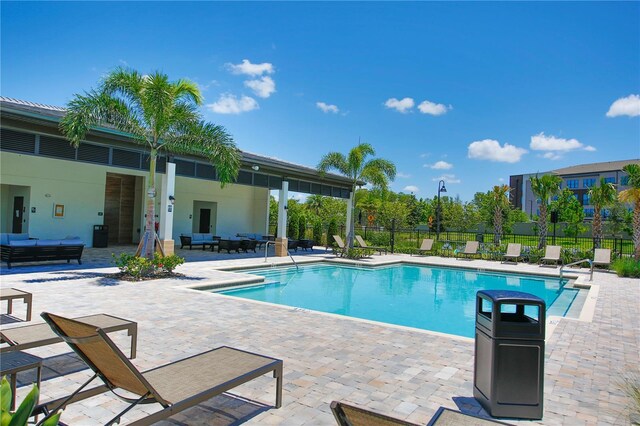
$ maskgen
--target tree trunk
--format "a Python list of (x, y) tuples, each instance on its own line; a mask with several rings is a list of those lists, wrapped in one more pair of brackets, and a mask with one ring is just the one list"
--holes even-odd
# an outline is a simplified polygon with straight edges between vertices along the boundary
[(634, 206), (633, 219), (633, 239), (635, 250), (635, 259), (640, 262), (640, 201), (636, 201)]
[(347, 231), (347, 248), (354, 248), (354, 241), (355, 209), (355, 195), (356, 187), (355, 183), (352, 187), (352, 194), (350, 202), (351, 204), (351, 217), (349, 229)]
[(500, 207), (496, 206), (494, 210), (494, 243), (499, 245), (500, 243), (502, 232), (502, 210)]
[(594, 206), (593, 230), (594, 248), (600, 248), (601, 245), (602, 233), (601, 209), (598, 205)]
[(538, 249), (542, 249), (546, 246), (547, 226), (547, 222), (546, 218), (547, 214), (547, 207), (544, 203), (540, 205), (539, 228), (539, 242)]
[(156, 235), (155, 228), (155, 198), (156, 194), (155, 185), (155, 176), (157, 157), (157, 150), (153, 147), (150, 152), (150, 164), (149, 177), (147, 186), (146, 203), (146, 212), (145, 231), (143, 238), (141, 254), (148, 259), (152, 259), (154, 255)]

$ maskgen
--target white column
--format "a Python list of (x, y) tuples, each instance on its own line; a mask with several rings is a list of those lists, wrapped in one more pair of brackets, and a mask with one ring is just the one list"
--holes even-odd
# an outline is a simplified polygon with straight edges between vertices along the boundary
[[(170, 196), (175, 197), (175, 163), (167, 162), (167, 166), (166, 173), (162, 176), (161, 187), (160, 226), (159, 233), (159, 237), (163, 243), (165, 250), (165, 254), (173, 254), (173, 238), (172, 240), (174, 206), (169, 199)], [(170, 250), (167, 250), (169, 245), (171, 246)], [(171, 242), (168, 244), (165, 242)]]
[(353, 192), (350, 192), (350, 195), (347, 206), (346, 219), (346, 231), (345, 233), (348, 240), (349, 238), (349, 234), (351, 230), (352, 212), (352, 206), (354, 194)]
[(278, 218), (278, 223), (277, 238), (286, 238), (287, 226), (287, 213), (288, 189), (288, 181), (282, 180), (282, 187), (279, 193)]
[(271, 197), (269, 188), (267, 190), (266, 211), (265, 227), (264, 230), (263, 234), (269, 234), (270, 214), (270, 201)]

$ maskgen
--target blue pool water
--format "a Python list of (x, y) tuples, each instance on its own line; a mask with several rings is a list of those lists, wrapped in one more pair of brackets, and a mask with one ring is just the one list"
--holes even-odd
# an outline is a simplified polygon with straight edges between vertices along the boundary
[(449, 268), (440, 268), (411, 265), (399, 265), (375, 268), (359, 268), (347, 266), (319, 265), (300, 266), (299, 272), (294, 268), (279, 268), (249, 271), (247, 272), (265, 277), (265, 283), (250, 287), (219, 292), (226, 295), (325, 312), (469, 337), (474, 337), (476, 291), (483, 289), (500, 289), (521, 291), (533, 294), (545, 300), (547, 308), (547, 316), (554, 315), (565, 316), (579, 290), (563, 288), (566, 281), (551, 278), (505, 274)]

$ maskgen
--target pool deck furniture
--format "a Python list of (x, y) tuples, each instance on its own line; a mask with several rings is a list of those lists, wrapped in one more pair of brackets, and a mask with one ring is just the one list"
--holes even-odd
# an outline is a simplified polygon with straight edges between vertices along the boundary
[(355, 238), (361, 248), (378, 251), (381, 254), (387, 254), (387, 248), (385, 247), (369, 246), (360, 235), (356, 235)]
[(248, 253), (251, 249), (254, 253), (258, 252), (256, 251), (258, 243), (258, 241), (257, 240), (247, 239), (242, 239), (240, 242), (240, 250), (245, 251), (243, 252)]
[[(0, 352), (3, 358), (7, 352), (19, 351), (42, 346), (58, 343), (64, 341), (51, 328), (47, 323), (40, 323), (39, 324), (27, 325), (10, 328), (3, 328), (0, 332), (0, 343), (5, 343), (9, 346), (0, 346)], [(75, 322), (80, 322), (94, 328), (100, 328), (106, 333), (126, 330), (131, 339), (130, 355), (132, 359), (136, 357), (137, 337), (137, 323), (132, 321), (106, 314), (97, 314), (93, 315), (80, 317), (74, 319)]]
[(0, 358), (0, 377), (10, 376), (11, 398), (11, 409), (15, 410), (15, 402), (17, 383), (17, 374), (20, 372), (36, 369), (36, 381), (35, 385), (40, 388), (42, 373), (42, 358), (24, 352), (19, 351), (11, 353), (3, 354)]
[(479, 242), (477, 241), (467, 241), (464, 250), (456, 253), (456, 258), (463, 257), (467, 259), (471, 259), (472, 256), (479, 256), (478, 250), (479, 248)]
[(194, 233), (192, 234), (184, 234), (180, 235), (181, 249), (183, 249), (187, 245), (191, 251), (193, 246), (202, 246), (202, 250), (206, 250), (207, 247), (210, 247), (212, 251), (214, 246), (218, 244), (220, 237), (212, 234), (204, 233)]
[(84, 243), (78, 239), (74, 238), (72, 239), (50, 240), (40, 240), (32, 239), (11, 241), (7, 244), (0, 245), (0, 259), (7, 263), (7, 268), (11, 268), (12, 263), (25, 262), (55, 261), (66, 260), (68, 264), (72, 260), (77, 260), (78, 264), (82, 264), (81, 258), (84, 247)]
[(507, 251), (503, 256), (503, 263), (509, 261), (515, 262), (516, 265), (519, 261), (517, 260), (522, 258), (521, 249), (521, 243), (509, 243), (507, 247)]
[(13, 309), (13, 301), (17, 299), (22, 299), (26, 305), (26, 317), (25, 321), (31, 321), (32, 313), (32, 294), (28, 292), (13, 288), (5, 288), (0, 290), (0, 301), (7, 301), (7, 314), (12, 314)]
[(539, 264), (541, 266), (547, 265), (547, 264), (552, 262), (555, 263), (554, 267), (557, 267), (559, 265), (560, 261), (561, 246), (547, 245), (545, 249), (545, 256), (540, 259)]
[(335, 246), (333, 249), (335, 254), (339, 257), (343, 257), (346, 251), (346, 247), (343, 241), (339, 235), (333, 235), (332, 237), (336, 244), (338, 248), (336, 250)]
[(310, 249), (313, 250), (314, 242), (313, 240), (305, 239), (299, 239), (298, 242), (298, 248), (302, 249), (302, 250), (306, 251)]
[(422, 242), (420, 248), (416, 249), (416, 253), (419, 254), (423, 254), (433, 252), (435, 251), (434, 244), (434, 239), (429, 238), (425, 238)]
[(231, 253), (233, 251), (240, 253), (241, 247), (241, 241), (243, 240), (237, 239), (220, 239), (218, 245), (218, 253), (219, 253), (223, 250), (227, 250), (227, 253)]
[(292, 250), (296, 252), (299, 246), (299, 241), (297, 240), (292, 239), (288, 239), (287, 244), (287, 248), (289, 251)]
[(604, 266), (609, 267), (611, 263), (611, 250), (609, 249), (598, 248), (594, 250), (594, 258), (592, 262), (592, 267), (599, 266)]
[[(128, 425), (150, 425), (268, 373), (272, 373), (276, 381), (275, 408), (281, 408), (282, 402), (283, 360), (224, 346), (149, 370), (141, 372), (126, 358), (104, 330), (85, 323), (44, 312), (42, 316), (60, 338), (66, 342), (96, 374), (69, 397), (49, 402), (37, 407), (48, 415), (72, 402), (112, 390), (117, 397), (119, 388), (137, 395), (137, 399), (121, 398), (131, 404), (115, 416), (109, 424), (119, 421), (122, 416), (138, 404), (159, 403), (163, 408)], [(100, 378), (105, 384), (85, 391), (80, 390), (96, 378)]]

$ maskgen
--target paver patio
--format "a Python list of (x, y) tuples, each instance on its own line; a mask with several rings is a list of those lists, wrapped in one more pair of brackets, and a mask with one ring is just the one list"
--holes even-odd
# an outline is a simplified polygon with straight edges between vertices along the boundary
[[(83, 266), (15, 266), (9, 273), (3, 265), (1, 287), (15, 287), (33, 293), (34, 321), (40, 321), (36, 313), (48, 311), (64, 315), (77, 316), (103, 312), (137, 321), (139, 329), (138, 354), (133, 363), (143, 370), (223, 345), (227, 345), (284, 359), (284, 403), (281, 409), (273, 409), (274, 379), (266, 376), (177, 415), (163, 423), (191, 425), (232, 424), (334, 425), (328, 404), (334, 399), (347, 401), (419, 423), (426, 423), (440, 405), (475, 412), (481, 410), (472, 398), (474, 350), (473, 339), (464, 338), (237, 299), (186, 288), (195, 284), (209, 284), (228, 279), (235, 273), (218, 270), (222, 267), (265, 264), (260, 253), (252, 257), (221, 254), (224, 261), (205, 260), (207, 254), (183, 252), (191, 261), (179, 268), (185, 279), (129, 283), (106, 279), (100, 274), (116, 271), (109, 266), (111, 249), (88, 249)], [(555, 330), (547, 340), (545, 372), (545, 408), (543, 421), (510, 421), (515, 424), (618, 425), (629, 424), (626, 398), (618, 383), (623, 372), (640, 369), (640, 280), (619, 278), (610, 273), (596, 272), (593, 281), (598, 289), (589, 294), (585, 305), (595, 305), (592, 322), (569, 319), (554, 320)], [(79, 425), (103, 423), (125, 407), (124, 403), (106, 394), (69, 406), (62, 416), (65, 423)], [(410, 257), (406, 255), (376, 256), (361, 263), (404, 260), (435, 264), (515, 271), (557, 273), (557, 270), (522, 264), (516, 266), (478, 260), (469, 262), (437, 257)], [(66, 395), (91, 375), (86, 369), (46, 380), (42, 384), (42, 400)], [(71, 361), (68, 346), (60, 344), (27, 351), (53, 362)], [(155, 405), (135, 409), (123, 418), (123, 424), (159, 408)], [(295, 257), (299, 262), (334, 257), (321, 250)], [(124, 348), (128, 348), (127, 335), (113, 337)], [(268, 263), (287, 263), (290, 259), (269, 257)], [(14, 306), (15, 315), (21, 317), (21, 305)], [(19, 398), (26, 393), (28, 386), (18, 390)]]

